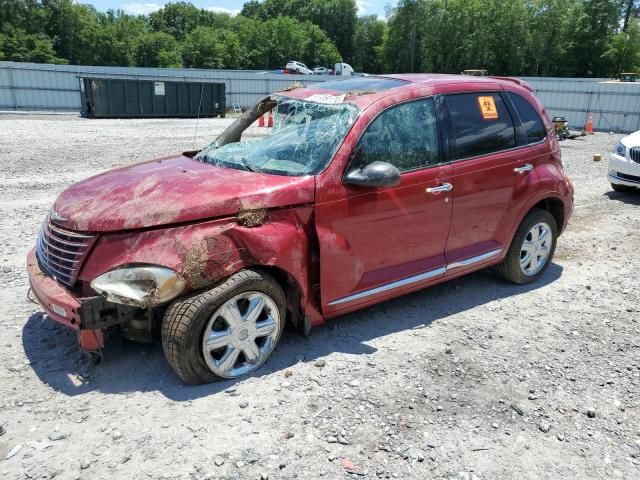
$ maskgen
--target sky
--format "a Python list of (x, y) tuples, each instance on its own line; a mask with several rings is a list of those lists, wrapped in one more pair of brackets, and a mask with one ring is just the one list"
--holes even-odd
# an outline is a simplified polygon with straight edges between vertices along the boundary
[[(159, 9), (171, 0), (143, 0), (139, 1), (131, 0), (78, 0), (78, 3), (85, 3), (94, 5), (98, 11), (105, 11), (108, 9), (121, 9), (130, 14), (147, 14)], [(242, 7), (244, 0), (186, 0), (201, 8), (233, 14), (238, 13)], [(395, 5), (397, 0), (356, 0), (359, 15), (376, 15), (381, 18), (385, 18), (385, 7), (389, 5)]]

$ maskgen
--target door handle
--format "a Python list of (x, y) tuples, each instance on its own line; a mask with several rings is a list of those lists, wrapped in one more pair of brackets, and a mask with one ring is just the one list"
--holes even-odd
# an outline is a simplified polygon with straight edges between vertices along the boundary
[(514, 168), (514, 172), (518, 173), (522, 173), (527, 172), (533, 170), (533, 166), (530, 164), (526, 164), (520, 167)]
[(428, 193), (432, 193), (447, 192), (451, 191), (453, 188), (452, 184), (448, 183), (444, 183), (440, 185), (439, 186), (426, 188), (426, 192)]

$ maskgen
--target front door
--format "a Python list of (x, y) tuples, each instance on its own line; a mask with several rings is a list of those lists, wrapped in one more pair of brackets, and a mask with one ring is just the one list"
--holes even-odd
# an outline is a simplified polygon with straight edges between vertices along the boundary
[(327, 194), (320, 185), (316, 206), (316, 225), (319, 241), (321, 294), (323, 313), (330, 316), (393, 297), (422, 286), (444, 275), (446, 263), (444, 254), (452, 208), (450, 185), (450, 166), (441, 164), (441, 156), (438, 123), (433, 98), (423, 98), (393, 106), (382, 111), (367, 126), (356, 145), (347, 172), (375, 161), (383, 161), (393, 164), (401, 171), (401, 182), (395, 187), (363, 187), (342, 185)]

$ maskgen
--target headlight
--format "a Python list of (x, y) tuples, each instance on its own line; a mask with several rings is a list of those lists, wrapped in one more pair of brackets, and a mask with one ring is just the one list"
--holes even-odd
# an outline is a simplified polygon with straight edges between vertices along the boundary
[(135, 267), (118, 269), (107, 272), (94, 279), (91, 283), (92, 289), (108, 300), (117, 303), (142, 307), (148, 307), (167, 302), (173, 299), (183, 292), (186, 286), (186, 281), (176, 272), (168, 268), (162, 267), (149, 266), (145, 267)]
[(626, 147), (624, 144), (620, 143), (619, 143), (615, 145), (614, 149), (614, 153), (620, 156), (625, 157), (626, 153)]

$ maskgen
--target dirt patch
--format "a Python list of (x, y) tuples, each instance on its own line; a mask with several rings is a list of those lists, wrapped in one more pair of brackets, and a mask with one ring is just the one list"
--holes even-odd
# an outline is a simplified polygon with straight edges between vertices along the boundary
[(378, 93), (374, 90), (351, 90), (346, 92), (346, 96), (348, 97), (361, 96), (373, 94)]
[(258, 209), (254, 210), (249, 210), (238, 213), (237, 217), (239, 225), (250, 228), (259, 226), (265, 223), (268, 217), (268, 213), (266, 209)]
[(304, 88), (305, 86), (303, 83), (299, 82), (295, 82), (284, 88), (277, 91), (280, 92), (287, 92), (300, 88)]
[(205, 271), (207, 263), (207, 252), (203, 245), (197, 242), (188, 247), (181, 272), (191, 286), (195, 289), (203, 288), (210, 283), (210, 280), (205, 277)]

